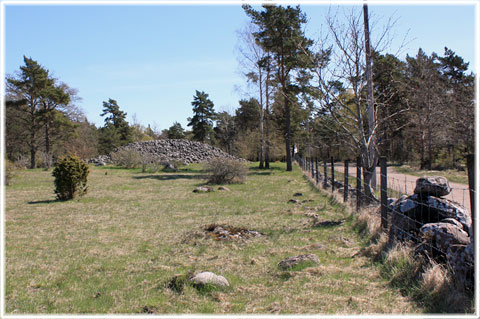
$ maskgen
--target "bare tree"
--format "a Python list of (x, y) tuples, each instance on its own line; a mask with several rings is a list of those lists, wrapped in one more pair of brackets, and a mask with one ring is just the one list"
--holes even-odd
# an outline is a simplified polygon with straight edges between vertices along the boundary
[[(374, 174), (378, 157), (378, 153), (376, 145), (377, 131), (380, 123), (395, 115), (378, 120), (376, 114), (378, 110), (373, 103), (373, 86), (367, 89), (368, 79), (371, 75), (371, 51), (379, 52), (389, 41), (388, 34), (393, 25), (391, 18), (378, 34), (378, 41), (374, 43), (370, 41), (370, 31), (368, 25), (368, 9), (362, 22), (362, 12), (357, 12), (353, 9), (349, 12), (345, 11), (342, 21), (338, 18), (338, 13), (334, 14), (329, 13), (326, 18), (327, 26), (327, 31), (317, 44), (316, 54), (309, 56), (314, 65), (312, 70), (320, 108), (326, 111), (335, 122), (335, 128), (340, 128), (347, 137), (345, 141), (362, 159), (362, 163), (364, 182), (364, 190), (367, 200), (375, 200), (371, 184)], [(370, 62), (370, 68), (366, 68)]]
[(259, 99), (259, 130), (260, 134), (259, 149), (259, 160), (260, 158), (259, 168), (269, 168), (269, 154), (268, 123), (269, 103), (272, 92), (271, 77), (271, 60), (269, 54), (255, 41), (254, 33), (259, 31), (258, 26), (250, 22), (243, 30), (238, 31), (238, 37), (240, 41), (238, 46), (238, 50), (240, 54), (239, 60), (239, 64), (242, 70), (242, 74), (247, 78), (249, 84), (253, 84), (258, 95)]

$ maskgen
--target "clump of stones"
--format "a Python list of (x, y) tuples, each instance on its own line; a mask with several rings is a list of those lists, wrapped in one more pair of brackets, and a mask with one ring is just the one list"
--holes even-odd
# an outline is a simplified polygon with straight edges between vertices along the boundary
[(417, 179), (414, 194), (407, 196), (405, 195), (397, 199), (389, 199), (389, 210), (392, 214), (390, 235), (390, 239), (404, 240), (421, 239), (416, 250), (421, 253), (445, 258), (452, 268), (458, 280), (468, 285), (473, 285), (473, 267), (474, 263), (473, 246), (473, 233), (471, 216), (467, 209), (460, 204), (444, 198), (452, 191), (446, 178), (442, 177), (425, 177)]
[(89, 163), (93, 163), (97, 165), (104, 165), (112, 163), (112, 155), (121, 150), (131, 150), (136, 152), (143, 157), (152, 157), (162, 162), (181, 162), (184, 164), (209, 162), (208, 161), (213, 158), (225, 158), (239, 160), (243, 160), (228, 154), (217, 148), (200, 142), (178, 139), (165, 139), (163, 140), (153, 140), (141, 142), (134, 142), (116, 149), (107, 155), (103, 155), (93, 159), (89, 160)]

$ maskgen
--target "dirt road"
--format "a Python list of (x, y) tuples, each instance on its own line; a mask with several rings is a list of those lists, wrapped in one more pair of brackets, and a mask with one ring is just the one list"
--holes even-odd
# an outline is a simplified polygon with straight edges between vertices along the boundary
[[(388, 188), (392, 189), (407, 195), (413, 194), (414, 188), (415, 190), (416, 181), (419, 177), (396, 172), (394, 167), (387, 167), (387, 178)], [(471, 211), (470, 206), (470, 200), (468, 186), (469, 185), (456, 183), (449, 183), (453, 191), (448, 195), (444, 197), (448, 199), (459, 203)], [(352, 163), (349, 167), (349, 175), (356, 177), (356, 168)], [(343, 163), (335, 163), (335, 170), (343, 173), (344, 169)], [(377, 184), (380, 188), (380, 168), (377, 166)], [(330, 174), (331, 170), (329, 166), (328, 170), (328, 174)], [(324, 171), (319, 168), (322, 173)]]

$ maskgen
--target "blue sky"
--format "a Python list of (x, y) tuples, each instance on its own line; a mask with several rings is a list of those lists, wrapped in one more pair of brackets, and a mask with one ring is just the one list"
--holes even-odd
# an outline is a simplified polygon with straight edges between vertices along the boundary
[[(101, 116), (102, 102), (112, 98), (117, 100), (122, 110), (128, 113), (127, 119), (131, 122), (133, 113), (142, 125), (150, 124), (158, 129), (168, 128), (176, 120), (186, 127), (188, 117), (193, 115), (191, 103), (195, 90), (206, 91), (214, 103), (217, 111), (234, 110), (243, 96), (238, 87), (245, 88), (245, 80), (241, 77), (237, 60), (237, 30), (242, 29), (249, 21), (239, 5), (209, 5), (183, 6), (163, 5), (143, 6), (107, 5), (25, 5), (5, 4), (5, 74), (11, 74), (23, 64), (23, 55), (31, 57), (50, 70), (58, 79), (79, 90), (79, 96), (83, 99), (80, 105), (90, 121), (99, 126), (104, 124)], [(426, 6), (398, 5), (372, 5), (368, 7), (371, 15), (383, 22), (392, 15), (398, 19), (394, 31), (396, 37), (391, 50), (395, 52), (409, 29), (407, 48), (400, 53), (399, 58), (404, 59), (406, 54), (415, 55), (420, 46), (429, 54), (435, 52), (442, 54), (445, 45), (470, 62), (471, 70), (475, 68), (475, 7), (471, 5), (430, 5)], [(301, 6), (310, 21), (307, 27), (308, 34), (314, 39), (323, 25), (329, 6), (324, 5)]]

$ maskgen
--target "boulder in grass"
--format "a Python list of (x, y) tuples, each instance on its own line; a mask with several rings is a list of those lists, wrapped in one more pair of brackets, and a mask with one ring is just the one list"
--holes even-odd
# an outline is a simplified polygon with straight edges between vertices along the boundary
[(319, 258), (316, 255), (312, 254), (307, 254), (305, 255), (300, 255), (287, 258), (283, 260), (278, 263), (278, 267), (283, 270), (287, 270), (297, 265), (299, 265), (303, 263), (312, 263), (319, 264), (320, 262)]
[(448, 195), (452, 190), (446, 178), (441, 176), (434, 177), (424, 177), (417, 179), (415, 188), (414, 193), (423, 196), (421, 197), (427, 196), (431, 196), (440, 197)]
[(194, 192), (197, 193), (203, 193), (212, 192), (215, 190), (212, 187), (208, 186), (200, 186), (196, 188), (192, 191)]
[(218, 275), (215, 274), (211, 272), (202, 272), (197, 274), (190, 279), (194, 284), (199, 285), (212, 285), (222, 287), (228, 287), (230, 286), (228, 281), (225, 277)]
[(218, 187), (219, 192), (220, 191), (224, 191), (229, 192), (231, 191), (228, 187), (222, 186)]

